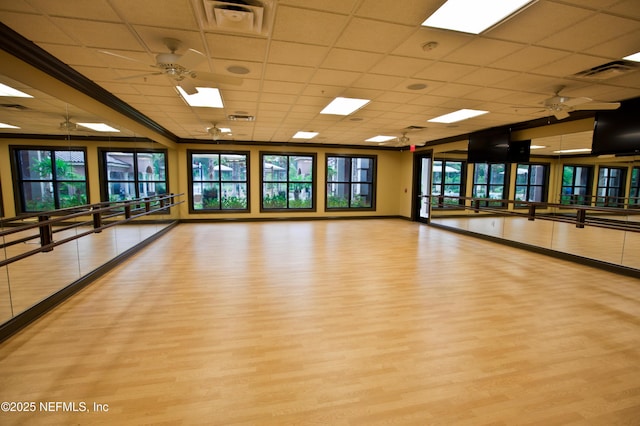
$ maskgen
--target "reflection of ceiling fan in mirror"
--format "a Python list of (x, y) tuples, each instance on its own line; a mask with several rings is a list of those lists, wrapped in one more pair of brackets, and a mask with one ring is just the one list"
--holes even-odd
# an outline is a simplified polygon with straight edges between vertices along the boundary
[(388, 141), (380, 143), (381, 146), (403, 147), (411, 145), (422, 146), (427, 142), (422, 142), (417, 144), (411, 142), (411, 139), (406, 135), (412, 130), (423, 130), (426, 128), (422, 127), (411, 126), (404, 129), (403, 130), (400, 137), (397, 137)]
[(561, 120), (569, 117), (569, 113), (573, 111), (584, 110), (613, 110), (619, 108), (620, 104), (619, 102), (596, 102), (587, 97), (571, 97), (560, 95), (560, 93), (565, 87), (561, 86), (556, 90), (555, 95), (547, 99), (542, 103), (546, 110), (556, 117), (556, 119)]
[[(193, 80), (197, 80), (212, 81), (217, 83), (237, 85), (242, 84), (242, 78), (200, 71), (195, 71), (194, 68), (207, 59), (203, 53), (193, 49), (187, 49), (184, 54), (180, 54), (176, 53), (181, 44), (180, 40), (172, 38), (164, 38), (164, 42), (170, 53), (161, 53), (156, 56), (156, 63), (149, 66), (159, 69), (159, 71), (124, 77), (119, 80), (143, 77), (154, 75), (165, 75), (176, 81), (181, 88), (188, 94), (193, 94), (197, 93), (196, 85)], [(110, 52), (106, 51), (100, 51), (102, 53), (128, 60), (136, 62), (141, 62), (136, 59), (131, 58)]]

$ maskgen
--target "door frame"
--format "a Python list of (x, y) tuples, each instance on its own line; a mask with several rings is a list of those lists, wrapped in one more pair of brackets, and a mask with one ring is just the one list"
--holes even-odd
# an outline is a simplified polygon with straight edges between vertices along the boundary
[(430, 159), (428, 172), (429, 174), (429, 181), (428, 196), (431, 192), (431, 185), (433, 161), (433, 150), (425, 150), (423, 151), (415, 151), (413, 157), (413, 175), (412, 192), (411, 215), (411, 220), (425, 223), (429, 223), (431, 215), (431, 203), (428, 203), (428, 218), (421, 217), (420, 212), (422, 196), (425, 194), (420, 194), (420, 190), (422, 179), (422, 160), (426, 158)]

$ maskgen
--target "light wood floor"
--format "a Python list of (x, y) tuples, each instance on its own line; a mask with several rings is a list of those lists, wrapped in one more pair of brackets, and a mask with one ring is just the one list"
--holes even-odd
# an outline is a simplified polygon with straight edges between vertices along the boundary
[(0, 345), (0, 401), (56, 401), (108, 405), (108, 412), (71, 413), (67, 412), (0, 413), (0, 424), (323, 425), (640, 425), (640, 281), (403, 220), (344, 220), (303, 222), (182, 224), (19, 334)]

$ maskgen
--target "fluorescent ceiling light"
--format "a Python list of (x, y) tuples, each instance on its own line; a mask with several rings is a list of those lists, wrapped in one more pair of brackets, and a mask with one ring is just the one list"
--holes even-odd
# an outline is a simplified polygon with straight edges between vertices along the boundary
[(231, 131), (231, 129), (229, 128), (219, 127), (221, 128), (217, 128), (221, 131), (219, 132), (226, 133), (230, 133)]
[(421, 24), (425, 26), (451, 30), (474, 34), (478, 34), (493, 26), (532, 1), (533, 0), (449, 0)]
[(320, 113), (323, 114), (348, 115), (361, 108), (365, 105), (370, 102), (370, 100), (364, 99), (351, 98), (337, 97), (323, 109)]
[(530, 148), (531, 150), (540, 149), (546, 148), (546, 146), (536, 145), (531, 145)]
[(319, 134), (317, 133), (319, 132), (313, 132), (299, 131), (292, 137), (295, 139), (311, 139)]
[(385, 142), (397, 138), (394, 136), (389, 136), (380, 135), (364, 140), (367, 142)]
[(582, 148), (580, 149), (571, 149), (554, 151), (552, 152), (556, 153), (574, 153), (587, 152), (591, 152), (591, 148)]
[(19, 129), (20, 127), (4, 123), (0, 123), (0, 128), (11, 129)]
[(13, 88), (4, 84), (0, 83), (0, 96), (13, 97), (33, 98), (34, 97), (30, 95)]
[(638, 52), (636, 53), (625, 57), (622, 59), (638, 62), (640, 62), (640, 52)]
[(481, 115), (488, 113), (488, 111), (477, 110), (467, 109), (463, 109), (447, 114), (428, 120), (428, 122), (443, 123), (452, 123), (460, 121)]
[(188, 105), (195, 107), (223, 108), (224, 107), (222, 99), (218, 88), (197, 87), (197, 93), (190, 95), (185, 92), (181, 87), (177, 86), (176, 88)]
[(112, 127), (104, 123), (77, 123), (77, 125), (91, 129), (95, 131), (102, 132), (120, 132), (119, 130)]

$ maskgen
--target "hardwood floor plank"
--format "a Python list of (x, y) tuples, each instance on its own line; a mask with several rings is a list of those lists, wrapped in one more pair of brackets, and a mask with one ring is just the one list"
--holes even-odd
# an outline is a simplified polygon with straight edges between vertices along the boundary
[(389, 219), (256, 223), (182, 224), (0, 346), (0, 401), (63, 401), (108, 404), (108, 412), (64, 412), (0, 413), (0, 424), (144, 424), (285, 425), (289, 424), (386, 425), (634, 424), (630, 419), (640, 419), (640, 287), (635, 279), (402, 220)]

